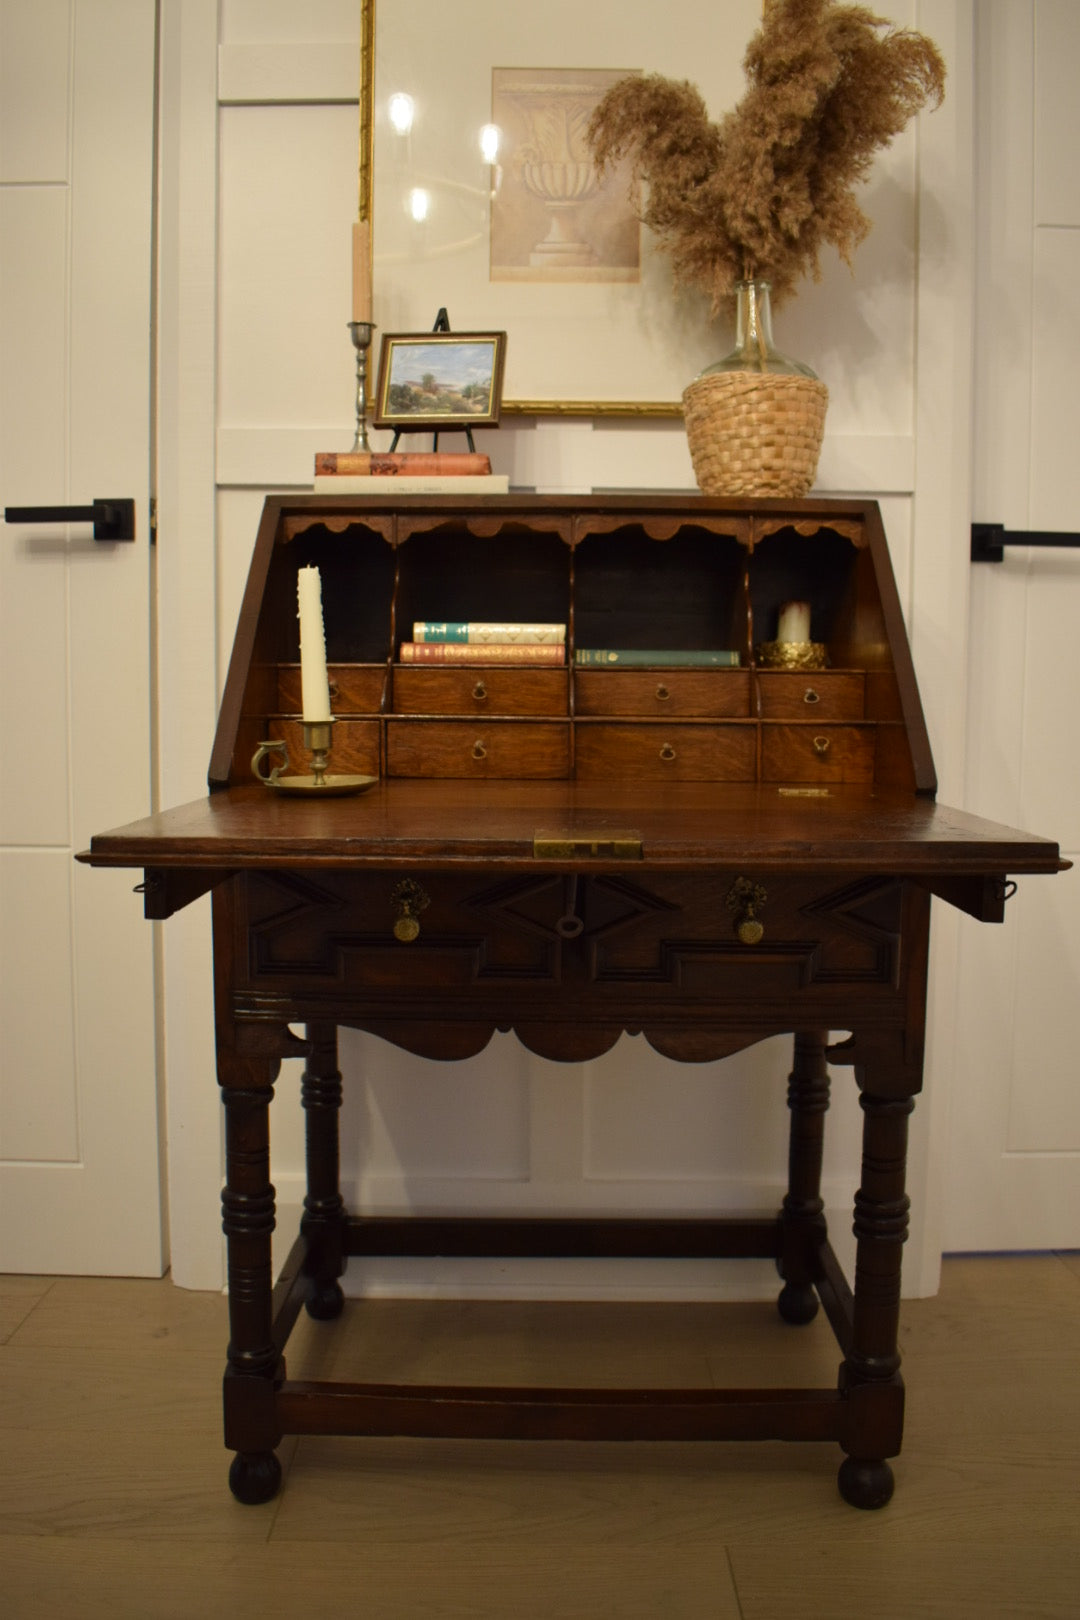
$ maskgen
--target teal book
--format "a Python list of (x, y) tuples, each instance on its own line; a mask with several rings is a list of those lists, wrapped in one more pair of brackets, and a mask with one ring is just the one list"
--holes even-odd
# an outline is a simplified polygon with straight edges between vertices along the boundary
[(726, 649), (674, 649), (670, 648), (650, 649), (622, 649), (576, 648), (573, 660), (578, 667), (642, 667), (647, 666), (684, 667), (738, 667), (742, 661), (739, 651)]
[(551, 645), (566, 642), (566, 624), (527, 622), (454, 622), (418, 621), (413, 624), (413, 641), (417, 643), (458, 643), (472, 645), (500, 644)]

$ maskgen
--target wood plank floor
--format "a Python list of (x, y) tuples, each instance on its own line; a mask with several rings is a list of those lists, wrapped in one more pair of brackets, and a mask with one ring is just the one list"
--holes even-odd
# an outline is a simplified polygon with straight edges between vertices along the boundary
[[(602, 1445), (312, 1439), (285, 1442), (285, 1486), (274, 1503), (244, 1509), (229, 1496), (218, 1403), (227, 1320), (224, 1301), (154, 1281), (0, 1278), (0, 1605), (7, 1620), (70, 1615), (77, 1620), (239, 1620), (269, 1614), (407, 1620), (412, 1616), (542, 1620), (856, 1620), (1072, 1620), (1080, 1611), (1080, 1256), (949, 1259), (938, 1299), (906, 1303), (902, 1331), (909, 1416), (893, 1504), (876, 1515), (848, 1509), (834, 1489), (839, 1452), (833, 1445)], [(838, 1354), (824, 1325), (787, 1329), (771, 1307), (381, 1302), (349, 1303), (339, 1324), (300, 1323), (288, 1351), (293, 1376), (576, 1382), (834, 1383)]]

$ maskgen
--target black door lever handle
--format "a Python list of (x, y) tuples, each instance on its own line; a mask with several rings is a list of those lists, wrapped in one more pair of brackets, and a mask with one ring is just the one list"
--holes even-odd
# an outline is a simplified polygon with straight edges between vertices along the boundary
[(97, 541), (133, 541), (135, 537), (135, 503), (133, 499), (121, 498), (105, 500), (94, 499), (92, 506), (6, 507), (4, 511), (5, 522), (18, 524), (92, 522), (94, 526), (93, 538)]

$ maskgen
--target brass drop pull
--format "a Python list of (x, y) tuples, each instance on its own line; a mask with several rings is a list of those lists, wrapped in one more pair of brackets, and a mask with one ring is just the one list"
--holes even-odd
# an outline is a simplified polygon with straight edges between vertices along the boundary
[(818, 692), (814, 688), (809, 688), (805, 691), (803, 701), (807, 704), (817, 704), (820, 700)]
[(338, 698), (340, 694), (340, 688), (338, 682), (331, 677), (328, 681), (328, 689), (329, 695), (332, 700)]
[(756, 945), (764, 937), (764, 926), (755, 914), (767, 903), (767, 891), (751, 879), (740, 876), (728, 892), (725, 902), (733, 918), (734, 931), (740, 942), (746, 945)]
[(815, 752), (819, 757), (823, 757), (829, 752), (830, 746), (830, 738), (826, 736), (820, 735), (813, 738), (813, 748)]
[(672, 761), (676, 759), (676, 750), (668, 743), (664, 743), (659, 750), (659, 756), (661, 760), (668, 761)]
[(655, 694), (656, 700), (665, 701), (670, 699), (670, 693), (669, 688), (662, 683), (657, 686)]
[(472, 757), (477, 760), (481, 760), (487, 758), (487, 751), (482, 739), (478, 739), (473, 743), (472, 753)]
[(414, 942), (420, 932), (419, 914), (430, 905), (430, 897), (419, 883), (412, 879), (403, 879), (396, 884), (390, 898), (397, 914), (393, 927), (393, 934), (398, 941), (404, 943)]
[(472, 690), (472, 697), (479, 702), (485, 701), (488, 695), (485, 683), (481, 680), (476, 682)]

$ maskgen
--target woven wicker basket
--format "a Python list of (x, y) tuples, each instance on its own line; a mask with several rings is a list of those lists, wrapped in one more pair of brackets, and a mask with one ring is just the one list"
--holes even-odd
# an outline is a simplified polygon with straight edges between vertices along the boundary
[(817, 379), (798, 374), (764, 374), (731, 370), (703, 375), (690, 384), (683, 393), (685, 423), (696, 480), (704, 494), (797, 497), (806, 494), (814, 482), (823, 434), (828, 394), (826, 386)]

